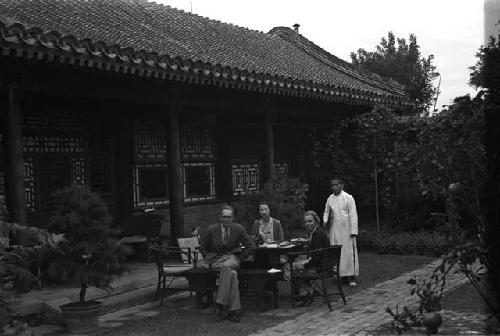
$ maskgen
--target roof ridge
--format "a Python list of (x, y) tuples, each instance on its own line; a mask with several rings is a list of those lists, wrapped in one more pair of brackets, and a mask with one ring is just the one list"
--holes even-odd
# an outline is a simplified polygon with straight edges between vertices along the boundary
[[(295, 44), (303, 50), (316, 58), (320, 61), (328, 65), (333, 66), (338, 70), (342, 71), (348, 75), (352, 76), (365, 83), (378, 86), (380, 88), (387, 90), (396, 91), (398, 95), (404, 93), (404, 85), (390, 78), (384, 77), (374, 73), (358, 69), (348, 62), (334, 55), (329, 52), (297, 32), (288, 27), (278, 26), (270, 30), (267, 34), (275, 35), (288, 41)], [(307, 48), (309, 45), (313, 50)], [(397, 92), (402, 90), (403, 92)]]

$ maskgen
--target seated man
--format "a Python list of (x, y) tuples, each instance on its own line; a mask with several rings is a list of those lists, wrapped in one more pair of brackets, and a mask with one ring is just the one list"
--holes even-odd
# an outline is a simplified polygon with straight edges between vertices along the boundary
[(219, 271), (219, 285), (216, 298), (216, 320), (219, 321), (227, 317), (230, 321), (239, 322), (241, 306), (238, 285), (238, 276), (236, 270), (240, 265), (240, 256), (241, 252), (240, 243), (246, 246), (250, 246), (250, 240), (248, 235), (244, 228), (239, 224), (233, 223), (234, 209), (230, 206), (224, 206), (221, 211), (221, 223), (211, 225), (203, 237), (201, 242), (200, 251), (209, 267)]
[[(308, 250), (314, 250), (329, 247), (330, 243), (329, 239), (325, 232), (321, 227), (319, 217), (315, 211), (310, 210), (305, 212), (304, 217), (304, 225), (309, 233), (309, 237)], [(293, 263), (293, 269), (303, 269), (303, 272), (315, 272), (317, 267), (321, 267), (321, 257), (312, 252), (309, 259), (297, 261)], [(299, 282), (298, 284), (302, 290), (301, 294), (305, 295), (304, 304), (309, 304), (312, 302), (313, 290), (310, 283), (306, 282)]]

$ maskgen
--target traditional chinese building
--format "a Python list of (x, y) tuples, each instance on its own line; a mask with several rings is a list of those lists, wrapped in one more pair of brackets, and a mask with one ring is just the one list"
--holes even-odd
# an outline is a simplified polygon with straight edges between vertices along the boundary
[(224, 23), (144, 0), (30, 1), (0, 0), (0, 149), (0, 196), (4, 196), (11, 219), (26, 224), (44, 226), (53, 205), (50, 195), (57, 189), (74, 183), (87, 185), (102, 197), (118, 220), (131, 214), (135, 208), (162, 207), (169, 216), (171, 235), (178, 236), (193, 224), (209, 224), (216, 220), (221, 203), (235, 201), (243, 194), (257, 190), (271, 176), (302, 176), (315, 189), (315, 172), (308, 133), (313, 125), (328, 123), (368, 111), (376, 105), (383, 105), (402, 110), (412, 107), (402, 86), (396, 82), (354, 69), (351, 65), (328, 53), (293, 29), (278, 27), (266, 33)]

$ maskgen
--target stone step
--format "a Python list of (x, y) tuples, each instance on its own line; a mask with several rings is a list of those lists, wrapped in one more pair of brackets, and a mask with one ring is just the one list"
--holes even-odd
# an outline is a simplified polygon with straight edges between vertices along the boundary
[[(142, 303), (153, 300), (156, 289), (157, 277), (157, 273), (155, 265), (147, 264), (142, 264), (133, 266), (121, 276), (114, 280), (109, 290), (92, 287), (87, 289), (86, 300), (100, 300), (104, 302), (104, 311), (106, 312), (118, 310), (124, 307)], [(58, 306), (78, 300), (79, 288), (47, 287), (40, 290), (33, 290), (28, 293), (16, 296), (11, 300), (13, 313), (18, 316), (37, 315), (48, 322), (52, 321), (57, 323), (60, 319), (61, 312)]]

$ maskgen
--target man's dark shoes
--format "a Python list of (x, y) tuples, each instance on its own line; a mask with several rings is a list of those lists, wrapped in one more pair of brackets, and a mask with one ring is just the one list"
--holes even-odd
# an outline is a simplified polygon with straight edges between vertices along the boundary
[(224, 308), (223, 305), (219, 304), (216, 304), (215, 307), (215, 322), (219, 322), (225, 320), (227, 316), (227, 313), (224, 312)]
[(239, 323), (241, 319), (239, 311), (230, 311), (227, 317), (228, 320), (234, 322)]

